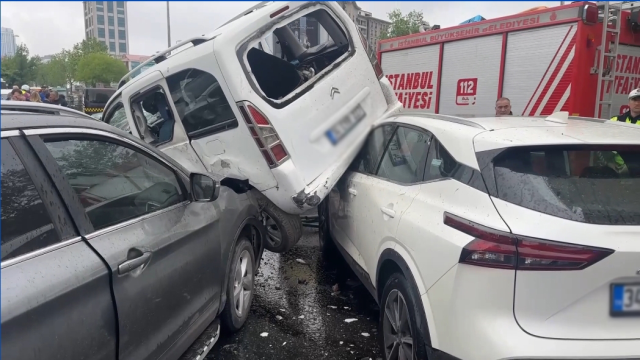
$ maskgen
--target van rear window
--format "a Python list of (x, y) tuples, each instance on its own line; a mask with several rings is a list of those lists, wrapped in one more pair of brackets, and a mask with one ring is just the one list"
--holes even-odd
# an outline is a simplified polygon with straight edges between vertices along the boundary
[(319, 9), (282, 24), (263, 38), (264, 46), (253, 46), (248, 52), (246, 56), (251, 72), (264, 95), (273, 100), (279, 100), (287, 96), (315, 78), (317, 74), (330, 67), (351, 49), (348, 37), (339, 23), (325, 9)]
[(584, 223), (607, 225), (640, 225), (640, 146), (575, 146), (531, 148), (512, 148), (501, 153), (493, 161), (498, 197), (507, 202), (550, 215)]

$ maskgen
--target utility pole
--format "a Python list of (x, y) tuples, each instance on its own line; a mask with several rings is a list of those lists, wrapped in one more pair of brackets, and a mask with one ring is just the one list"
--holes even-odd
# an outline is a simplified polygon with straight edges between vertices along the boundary
[(170, 12), (169, 1), (166, 2), (167, 10), (167, 29), (168, 43), (168, 47), (171, 47), (171, 40), (170, 21)]

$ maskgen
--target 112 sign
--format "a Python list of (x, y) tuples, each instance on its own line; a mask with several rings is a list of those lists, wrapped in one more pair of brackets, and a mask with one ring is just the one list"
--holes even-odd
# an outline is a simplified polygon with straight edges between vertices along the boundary
[(471, 105), (475, 105), (476, 101), (477, 89), (477, 78), (468, 78), (466, 79), (459, 79), (457, 83), (456, 98), (456, 105), (465, 106)]

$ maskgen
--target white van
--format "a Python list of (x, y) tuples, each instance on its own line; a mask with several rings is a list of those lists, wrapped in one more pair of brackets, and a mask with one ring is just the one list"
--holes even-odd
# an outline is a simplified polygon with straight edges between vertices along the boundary
[(118, 90), (106, 105), (102, 120), (127, 131), (153, 145), (194, 171), (208, 170), (225, 176), (226, 184), (240, 191), (254, 190), (262, 201), (264, 221), (270, 230), (270, 243), (264, 246), (273, 252), (283, 252), (294, 246), (301, 236), (300, 214), (319, 203), (328, 193), (356, 155), (375, 120), (401, 110), (401, 106), (375, 58), (353, 22), (336, 2), (263, 2), (244, 12), (209, 35), (190, 39), (154, 56), (140, 67), (152, 62), (156, 64), (135, 78), (128, 74), (121, 80)]

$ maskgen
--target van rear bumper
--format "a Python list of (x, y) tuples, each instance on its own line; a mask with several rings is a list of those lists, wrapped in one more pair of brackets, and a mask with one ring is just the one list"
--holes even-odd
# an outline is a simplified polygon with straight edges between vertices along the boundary
[[(274, 188), (268, 189), (263, 192), (272, 202), (282, 210), (290, 214), (299, 215), (318, 205), (328, 194), (348, 168), (359, 152), (369, 133), (369, 129), (362, 132), (353, 142), (352, 146), (346, 150), (341, 159), (333, 164), (310, 183), (305, 184), (302, 176), (295, 167), (293, 160), (289, 160), (272, 170), (272, 172), (277, 181), (278, 186)], [(402, 107), (401, 103), (397, 102), (390, 105), (387, 111), (378, 120), (373, 122), (373, 124), (400, 111)]]

